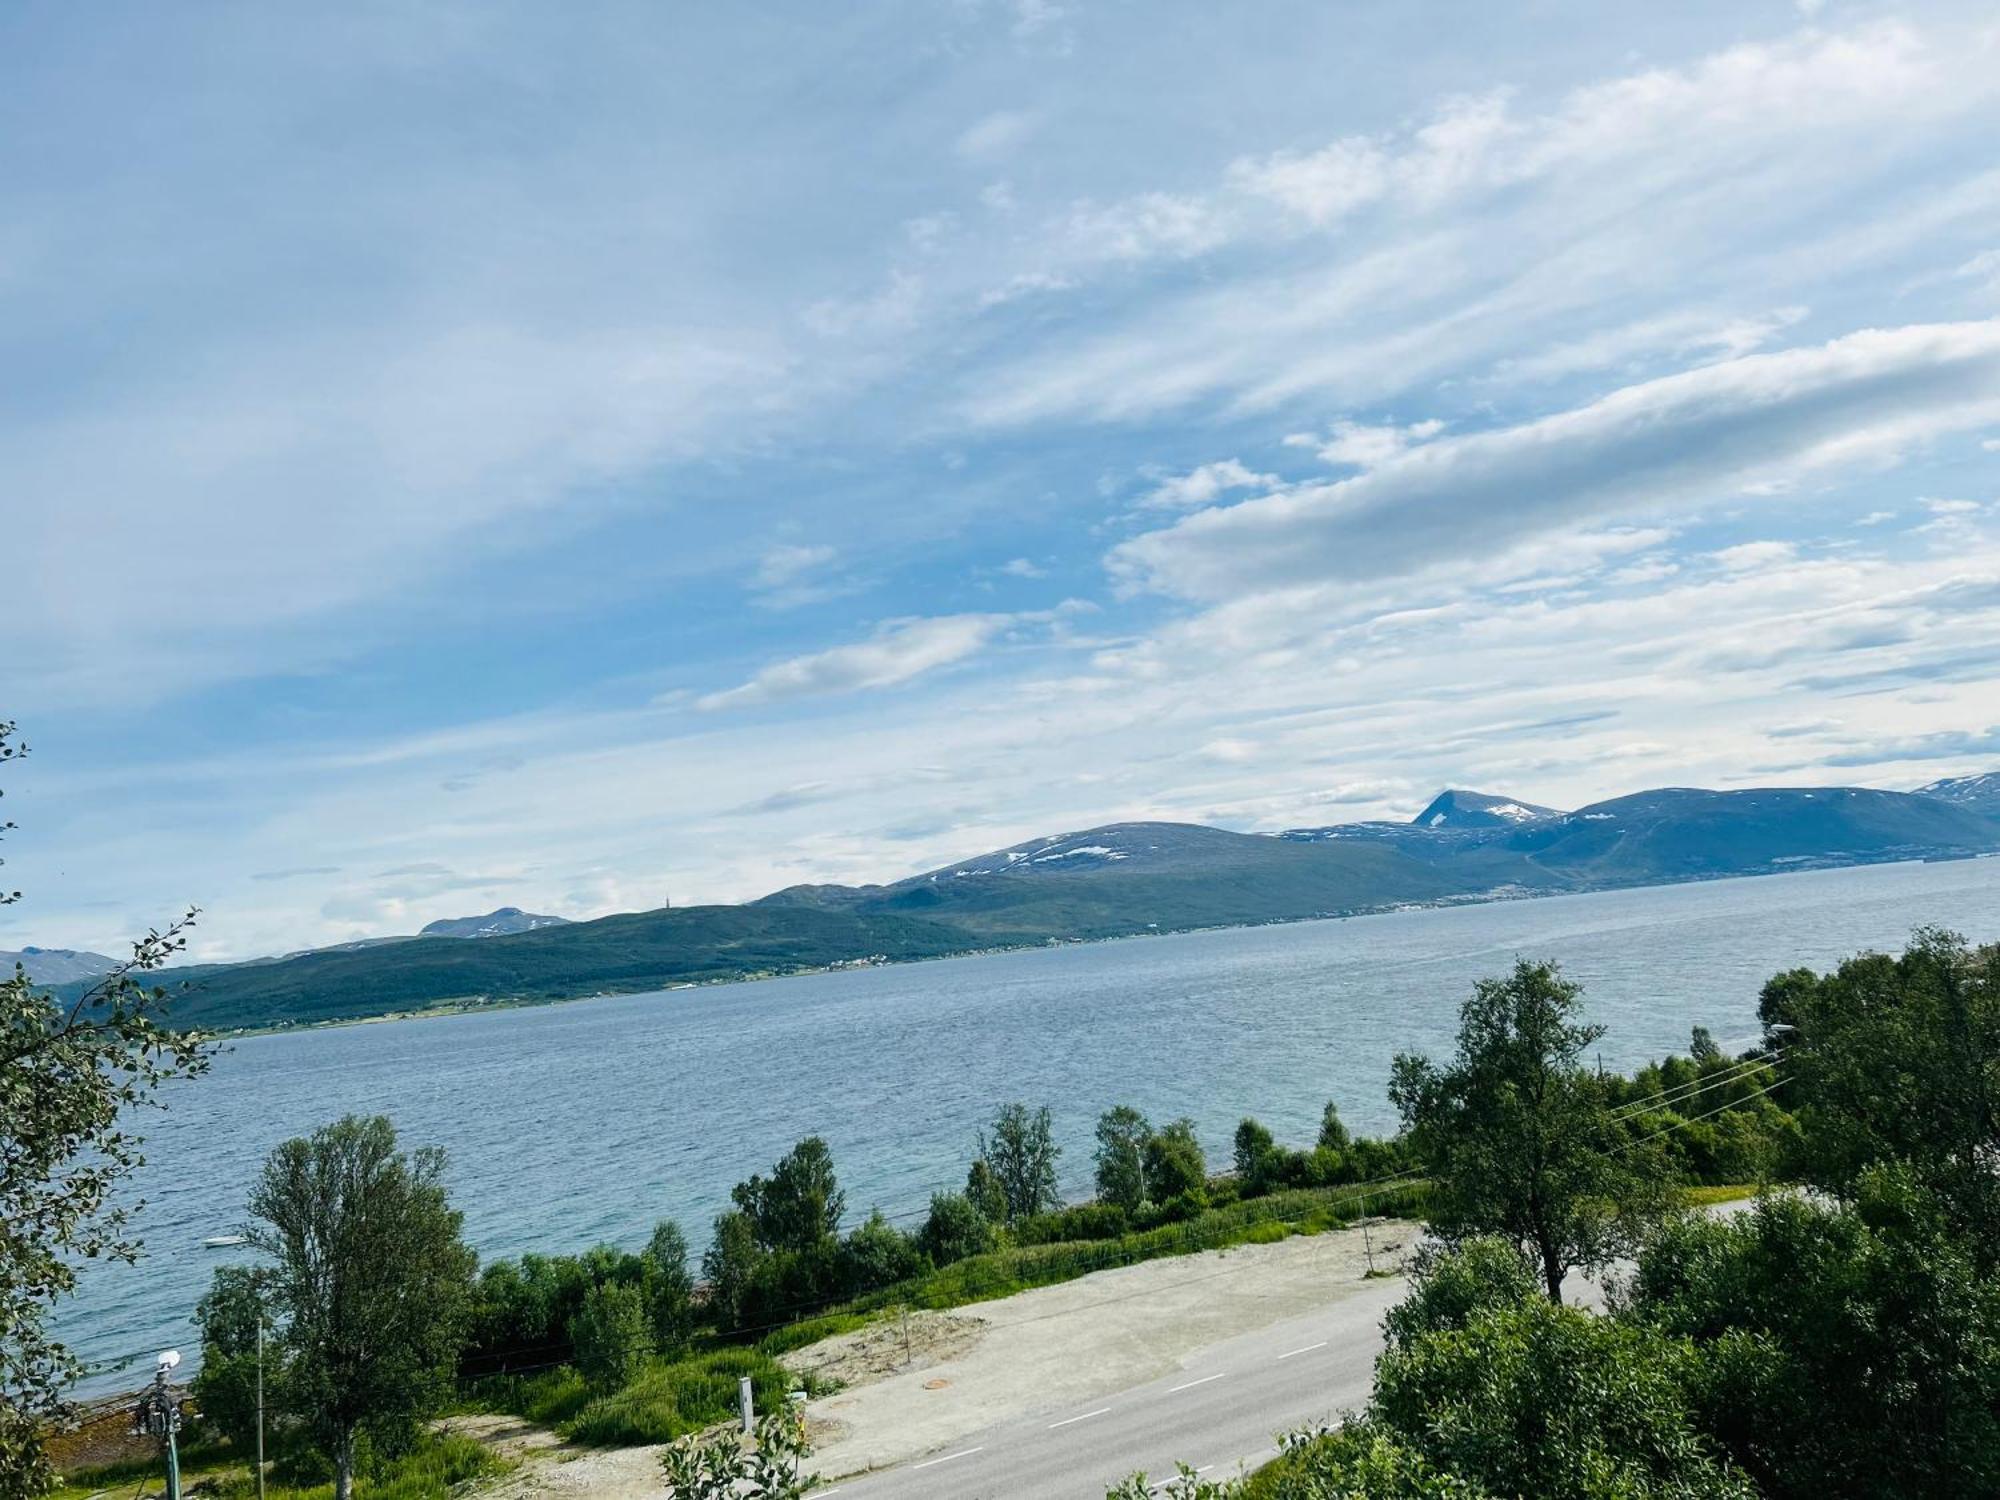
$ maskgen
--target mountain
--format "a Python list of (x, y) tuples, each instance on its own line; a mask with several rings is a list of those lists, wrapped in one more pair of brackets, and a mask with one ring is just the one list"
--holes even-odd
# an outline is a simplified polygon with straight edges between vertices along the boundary
[(1410, 822), (1423, 828), (1483, 828), (1504, 827), (1548, 817), (1559, 816), (1558, 810), (1469, 790), (1449, 789), (1442, 792)]
[(485, 915), (433, 921), (420, 929), (420, 937), (483, 938), (530, 931), (569, 924), (568, 919), (556, 916), (527, 913), (516, 907), (506, 906)]
[(1918, 789), (1918, 794), (1933, 797), (1989, 814), (2000, 815), (2000, 771), (1940, 780)]
[[(482, 936), (478, 942), (410, 940), (320, 950), (281, 960), (172, 970), (161, 977), (184, 983), (173, 1012), (179, 1022), (217, 1028), (349, 1019), (446, 1005), (655, 990), (686, 984), (1048, 942), (1378, 911), (1416, 903), (1452, 903), (1917, 858), (1948, 858), (2000, 852), (2000, 814), (1938, 792), (1907, 793), (1839, 788), (1655, 789), (1563, 812), (1486, 794), (1451, 791), (1442, 822), (1368, 822), (1256, 835), (1182, 823), (1122, 822), (1029, 841), (886, 884), (792, 886), (751, 903), (635, 913)], [(445, 927), (474, 934), (500, 920), (538, 920), (509, 909)]]
[(42, 948), (28, 945), (17, 951), (0, 951), (0, 974), (10, 974), (17, 963), (25, 970), (30, 980), (37, 984), (55, 985), (98, 978), (113, 969), (119, 961), (101, 954), (80, 950)]

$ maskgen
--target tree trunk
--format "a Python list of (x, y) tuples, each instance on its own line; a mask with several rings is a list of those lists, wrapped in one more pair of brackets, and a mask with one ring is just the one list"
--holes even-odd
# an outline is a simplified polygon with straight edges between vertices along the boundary
[(1552, 1246), (1543, 1246), (1542, 1253), (1544, 1278), (1548, 1295), (1551, 1301), (1558, 1306), (1563, 1305), (1562, 1288), (1565, 1272), (1560, 1253)]
[(351, 1500), (352, 1494), (354, 1451), (355, 1445), (354, 1435), (351, 1429), (342, 1433), (336, 1441), (333, 1454), (335, 1471), (333, 1490), (333, 1500)]

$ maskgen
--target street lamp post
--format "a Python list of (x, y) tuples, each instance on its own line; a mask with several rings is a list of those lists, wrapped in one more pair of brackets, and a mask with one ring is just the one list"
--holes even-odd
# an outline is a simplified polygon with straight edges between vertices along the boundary
[(168, 1382), (170, 1373), (181, 1361), (177, 1351), (167, 1350), (158, 1357), (153, 1384), (141, 1398), (135, 1411), (135, 1431), (155, 1436), (163, 1441), (166, 1466), (166, 1500), (182, 1500), (177, 1445), (177, 1435), (181, 1425), (182, 1394)]

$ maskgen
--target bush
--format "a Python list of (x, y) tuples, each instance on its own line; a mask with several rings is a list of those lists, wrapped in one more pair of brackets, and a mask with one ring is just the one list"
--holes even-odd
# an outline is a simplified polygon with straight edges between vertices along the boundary
[(1018, 1222), (1010, 1232), (1015, 1244), (1025, 1246), (1062, 1242), (1116, 1239), (1128, 1232), (1131, 1222), (1124, 1209), (1109, 1203), (1080, 1204), (1054, 1213), (1039, 1215)]
[(727, 1349), (675, 1362), (653, 1361), (621, 1390), (592, 1401), (569, 1425), (565, 1435), (580, 1443), (598, 1446), (633, 1446), (666, 1442), (715, 1423), (732, 1419), (738, 1411), (738, 1380), (750, 1375), (757, 1409), (771, 1413), (784, 1407), (792, 1379), (771, 1357), (749, 1349)]
[(694, 1325), (694, 1280), (689, 1270), (686, 1239), (676, 1223), (664, 1220), (656, 1226), (642, 1259), (646, 1262), (644, 1288), (657, 1350), (668, 1356), (679, 1352), (686, 1344)]
[(1146, 1196), (1155, 1203), (1165, 1205), (1176, 1200), (1206, 1206), (1207, 1166), (1201, 1149), (1195, 1138), (1192, 1121), (1182, 1118), (1146, 1139), (1144, 1150)]
[(891, 1226), (878, 1211), (844, 1240), (839, 1250), (837, 1278), (844, 1294), (851, 1296), (894, 1284), (920, 1273), (927, 1263), (924, 1253), (913, 1237)]
[(576, 1366), (593, 1389), (608, 1390), (623, 1386), (641, 1367), (652, 1345), (652, 1332), (643, 1295), (638, 1287), (609, 1281), (590, 1288), (570, 1328)]
[(969, 1196), (958, 1194), (939, 1193), (932, 1197), (929, 1216), (919, 1235), (919, 1245), (937, 1268), (992, 1250), (995, 1241), (991, 1225)]

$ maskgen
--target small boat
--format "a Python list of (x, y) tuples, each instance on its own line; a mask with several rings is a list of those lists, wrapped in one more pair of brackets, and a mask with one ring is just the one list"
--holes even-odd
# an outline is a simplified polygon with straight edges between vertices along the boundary
[(205, 1238), (202, 1242), (205, 1248), (224, 1248), (238, 1246), (246, 1243), (247, 1237), (241, 1234), (224, 1234)]

